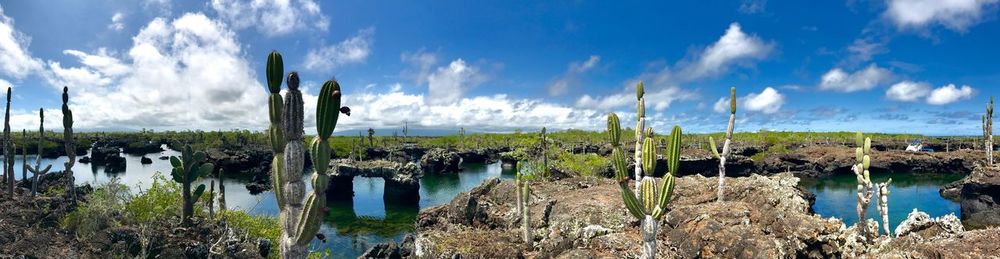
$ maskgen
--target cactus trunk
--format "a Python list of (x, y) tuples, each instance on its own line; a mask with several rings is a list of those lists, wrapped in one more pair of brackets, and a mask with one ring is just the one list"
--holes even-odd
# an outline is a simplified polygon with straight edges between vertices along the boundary
[(852, 168), (856, 175), (857, 181), (857, 198), (858, 230), (862, 236), (872, 240), (877, 233), (869, 233), (868, 225), (865, 216), (873, 195), (874, 191), (873, 185), (870, 179), (870, 173), (869, 169), (871, 160), (870, 153), (871, 139), (863, 137), (860, 131), (856, 135), (856, 141), (857, 145), (856, 152), (856, 163)]
[(10, 113), (11, 89), (12, 88), (8, 87), (6, 103), (6, 110), (5, 114), (3, 138), (4, 158), (3, 163), (4, 177), (3, 181), (7, 183), (7, 191), (9, 199), (13, 199), (13, 181), (14, 177), (13, 164), (14, 160), (13, 155), (14, 154), (10, 131)]
[(64, 87), (62, 97), (63, 102), (62, 106), (64, 133), (63, 135), (64, 139), (64, 145), (67, 155), (67, 162), (64, 163), (65, 168), (64, 172), (68, 178), (69, 192), (73, 202), (76, 203), (77, 197), (75, 186), (75, 178), (73, 174), (72, 169), (76, 161), (76, 152), (73, 131), (73, 117), (72, 112), (69, 108), (68, 103), (69, 98), (68, 91), (68, 87)]
[(891, 237), (892, 236), (889, 225), (888, 212), (888, 197), (889, 193), (888, 186), (892, 180), (890, 177), (885, 183), (881, 183), (877, 184), (878, 190), (879, 201), (878, 208), (882, 221), (883, 227), (887, 236)]
[(717, 193), (717, 201), (719, 202), (723, 201), (724, 195), (724, 184), (726, 171), (725, 164), (727, 159), (731, 152), (732, 137), (735, 125), (736, 101), (735, 87), (732, 87), (730, 93), (730, 113), (724, 142), (721, 154), (717, 150), (715, 146), (715, 141), (711, 137), (709, 138), (711, 151), (719, 160), (719, 169)]
[(530, 188), (527, 183), (522, 183), (525, 185), (519, 189), (520, 195), (523, 200), (521, 202), (521, 206), (523, 207), (521, 211), (522, 223), (522, 235), (524, 244), (529, 248), (533, 246), (533, 239), (531, 226), (530, 221), (530, 209), (529, 205), (530, 197)]
[(640, 258), (647, 259), (651, 259), (656, 258), (657, 248), (656, 241), (656, 237), (658, 230), (658, 226), (659, 222), (650, 215), (646, 215), (642, 222), (641, 226), (642, 230), (642, 254)]

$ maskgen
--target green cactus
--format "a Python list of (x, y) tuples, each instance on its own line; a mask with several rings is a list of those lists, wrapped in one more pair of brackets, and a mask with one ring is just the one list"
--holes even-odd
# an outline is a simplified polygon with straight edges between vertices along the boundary
[(214, 164), (206, 162), (207, 158), (206, 154), (200, 151), (194, 152), (190, 145), (185, 145), (181, 157), (173, 156), (170, 157), (170, 162), (173, 168), (171, 174), (173, 180), (182, 184), (182, 200), (183, 204), (182, 213), (182, 219), (185, 225), (190, 225), (194, 205), (205, 191), (206, 186), (203, 184), (198, 185), (192, 192), (190, 185), (200, 178), (209, 175), (214, 168)]
[(723, 201), (724, 193), (724, 183), (726, 171), (725, 164), (731, 152), (732, 137), (735, 124), (736, 100), (735, 87), (732, 87), (730, 93), (730, 114), (724, 142), (721, 155), (716, 146), (715, 141), (710, 135), (709, 140), (710, 148), (713, 154), (719, 161), (719, 169), (717, 193), (717, 201), (719, 202)]
[[(272, 78), (283, 73), (280, 54), (273, 51), (268, 60), (268, 80), (271, 93), (271, 123), (272, 147), (275, 151), (275, 161), (272, 166), (276, 194), (281, 193), (277, 198), (284, 231), (279, 245), (282, 258), (305, 258), (308, 254), (308, 245), (320, 228), (326, 209), (326, 190), (330, 177), (325, 173), (329, 166), (332, 151), (328, 140), (334, 131), (340, 112), (349, 115), (349, 108), (341, 106), (341, 93), (339, 83), (334, 80), (330, 80), (324, 83), (318, 96), (316, 116), (317, 135), (309, 146), (309, 154), (312, 159), (314, 172), (311, 177), (312, 191), (306, 196), (302, 173), (304, 164), (305, 150), (303, 146), (304, 122), (302, 93), (299, 89), (299, 78), (296, 72), (289, 73), (287, 79), (288, 90), (282, 107), (274, 104), (281, 104), (283, 99), (279, 95), (281, 79)], [(283, 136), (282, 140), (278, 140), (277, 136)]]
[(985, 144), (984, 148), (986, 152), (987, 160), (988, 165), (992, 166), (994, 161), (993, 154), (993, 137), (992, 133), (993, 131), (992, 127), (993, 109), (994, 103), (992, 95), (986, 108), (986, 114), (982, 116), (982, 123), (983, 133)]
[(271, 173), (273, 189), (279, 208), (283, 207), (284, 200), (282, 197), (284, 193), (282, 187), (282, 182), (284, 158), (283, 152), (286, 144), (281, 126), (282, 120), (282, 116), (283, 100), (280, 94), (280, 87), (283, 76), (283, 67), (281, 54), (276, 51), (272, 51), (268, 57), (267, 62), (266, 73), (269, 92), (269, 115), (270, 123), (268, 131), (269, 140), (274, 156), (273, 156)]
[(43, 150), (44, 136), (44, 109), (39, 109), (40, 124), (39, 126), (38, 147), (36, 157), (35, 166), (26, 165), (27, 170), (33, 174), (32, 188), (32, 197), (35, 197), (37, 193), (38, 183), (41, 179), (41, 177), (48, 173), (51, 168), (51, 165), (47, 165), (45, 168), (41, 168), (41, 162)]
[(524, 245), (529, 248), (533, 246), (533, 239), (532, 230), (530, 224), (530, 210), (529, 206), (531, 189), (528, 183), (530, 177), (522, 173), (523, 167), (523, 163), (517, 163), (515, 175), (515, 187), (517, 203), (517, 213), (520, 218), (522, 225), (522, 236)]
[(873, 195), (873, 185), (870, 178), (870, 170), (871, 158), (870, 154), (871, 148), (871, 138), (865, 138), (859, 130), (856, 134), (856, 141), (855, 156), (856, 160), (855, 164), (852, 168), (856, 175), (857, 183), (857, 211), (859, 220), (858, 223), (858, 231), (865, 237), (872, 238), (875, 233), (869, 233), (867, 222), (865, 216)]
[[(652, 131), (643, 129), (644, 123), (644, 115), (642, 83), (637, 86), (637, 95), (640, 104), (637, 108), (639, 119), (636, 131), (637, 147), (641, 147), (636, 156), (636, 192), (629, 188), (629, 181), (627, 163), (621, 141), (622, 137), (619, 117), (613, 113), (609, 114), (607, 128), (608, 138), (612, 145), (612, 163), (615, 173), (615, 178), (619, 183), (623, 199), (629, 214), (642, 221), (642, 258), (656, 258), (656, 232), (658, 231), (659, 221), (666, 213), (666, 207), (672, 196), (674, 189), (675, 181), (674, 177), (679, 169), (679, 162), (682, 132), (681, 127), (676, 126), (672, 128), (666, 154), (668, 172), (657, 187), (656, 180), (652, 175), (656, 168), (656, 157), (655, 136)], [(641, 172), (649, 172), (644, 177)]]
[(64, 172), (69, 179), (68, 184), (69, 189), (68, 189), (73, 202), (76, 203), (77, 199), (75, 184), (75, 178), (72, 171), (72, 167), (75, 165), (76, 159), (76, 153), (73, 129), (73, 116), (68, 104), (69, 99), (68, 88), (64, 86), (62, 97), (62, 106), (64, 133), (64, 144), (68, 160), (64, 164), (65, 168)]
[(10, 117), (10, 110), (11, 94), (12, 88), (8, 87), (6, 102), (7, 103), (6, 108), (4, 124), (4, 130), (3, 134), (4, 139), (3, 143), (4, 153), (4, 164), (3, 162), (4, 177), (3, 181), (7, 182), (8, 199), (14, 199), (14, 174), (13, 165), (15, 160), (14, 157), (14, 149), (13, 142), (10, 137), (11, 133), (10, 125), (9, 121)]

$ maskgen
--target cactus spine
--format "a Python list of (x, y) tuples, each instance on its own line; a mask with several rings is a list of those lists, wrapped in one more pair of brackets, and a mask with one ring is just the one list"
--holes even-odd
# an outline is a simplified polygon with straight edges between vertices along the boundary
[(530, 186), (528, 183), (528, 178), (521, 172), (522, 167), (520, 162), (517, 167), (515, 178), (515, 187), (517, 195), (517, 211), (518, 215), (521, 219), (522, 226), (522, 236), (524, 245), (529, 248), (533, 245), (533, 238), (530, 223), (530, 210), (529, 206), (530, 200)]
[[(636, 131), (637, 147), (642, 147), (637, 153), (635, 171), (638, 177), (635, 185), (638, 192), (634, 192), (629, 187), (628, 171), (625, 156), (621, 142), (621, 129), (618, 116), (612, 112), (608, 117), (608, 137), (613, 147), (612, 162), (616, 179), (619, 183), (623, 199), (629, 214), (642, 221), (641, 227), (642, 237), (642, 258), (655, 258), (657, 249), (656, 244), (656, 234), (658, 230), (659, 221), (666, 213), (666, 207), (672, 196), (675, 183), (674, 175), (678, 172), (682, 130), (679, 126), (674, 126), (671, 132), (666, 153), (668, 172), (660, 181), (660, 185), (656, 187), (656, 179), (651, 176), (656, 167), (656, 150), (654, 136), (652, 129), (644, 130), (638, 127), (644, 126), (644, 116), (642, 84), (637, 87), (637, 94), (639, 101), (638, 111), (639, 121)], [(649, 175), (642, 176), (640, 172), (649, 172)]]
[(65, 168), (64, 172), (69, 179), (68, 184), (70, 194), (73, 201), (75, 204), (77, 197), (75, 186), (75, 178), (73, 174), (72, 169), (76, 161), (76, 152), (73, 134), (73, 116), (68, 104), (69, 97), (68, 92), (68, 87), (64, 87), (62, 97), (62, 106), (64, 133), (64, 145), (68, 160), (64, 164)]
[(194, 205), (204, 192), (207, 187), (203, 184), (198, 185), (192, 192), (191, 188), (191, 184), (201, 177), (209, 175), (214, 168), (214, 164), (206, 162), (207, 158), (206, 154), (200, 151), (194, 152), (190, 145), (185, 145), (181, 158), (174, 156), (170, 157), (170, 161), (173, 168), (171, 173), (173, 180), (182, 184), (182, 197), (183, 201), (182, 216), (183, 223), (190, 226)]
[(730, 114), (724, 142), (721, 154), (719, 153), (714, 140), (710, 135), (709, 140), (710, 148), (714, 156), (719, 159), (719, 173), (718, 177), (717, 200), (719, 202), (723, 201), (724, 193), (724, 182), (726, 170), (725, 165), (727, 159), (731, 152), (731, 147), (732, 137), (734, 129), (736, 108), (736, 100), (735, 87), (732, 87), (730, 93)]
[(37, 150), (35, 166), (27, 165), (27, 170), (33, 174), (32, 188), (32, 197), (34, 197), (37, 193), (38, 184), (41, 179), (41, 177), (48, 173), (51, 168), (51, 165), (46, 166), (45, 168), (41, 168), (41, 160), (43, 151), (44, 135), (44, 110), (39, 108), (39, 114), (40, 120), (38, 142), (38, 152)]
[(889, 227), (888, 210), (888, 197), (889, 193), (888, 186), (892, 180), (891, 178), (885, 182), (876, 184), (878, 190), (879, 200), (878, 209), (882, 220), (883, 226), (887, 236), (891, 237), (892, 235)]
[(993, 110), (993, 97), (991, 96), (986, 108), (986, 114), (982, 118), (982, 124), (985, 144), (985, 148), (987, 159), (988, 165), (992, 166), (994, 161), (993, 154), (993, 136), (992, 134), (993, 130), (992, 126)]
[(873, 185), (870, 179), (870, 173), (869, 169), (871, 161), (870, 153), (871, 139), (865, 138), (859, 130), (856, 135), (856, 162), (852, 169), (855, 172), (857, 180), (857, 211), (859, 221), (857, 227), (863, 237), (873, 237), (872, 233), (868, 233), (869, 230), (865, 216), (873, 194)]
[[(281, 76), (283, 67), (280, 54), (275, 51), (268, 57), (267, 72), (269, 88), (272, 94), (271, 118), (272, 136), (276, 137), (283, 134), (283, 143), (272, 137), (272, 146), (276, 151), (275, 162), (272, 166), (276, 188), (275, 193), (282, 192), (281, 196), (277, 197), (283, 226), (282, 238), (279, 244), (282, 258), (306, 258), (308, 254), (308, 245), (319, 229), (326, 210), (326, 190), (330, 177), (325, 173), (328, 168), (332, 151), (328, 139), (334, 131), (340, 112), (349, 114), (349, 109), (341, 106), (341, 93), (339, 84), (334, 79), (324, 83), (320, 91), (316, 114), (317, 136), (310, 145), (309, 151), (312, 159), (314, 171), (311, 178), (313, 190), (302, 202), (305, 195), (305, 184), (302, 179), (305, 150), (303, 146), (303, 102), (299, 86), (299, 79), (296, 72), (289, 73), (287, 80), (288, 89), (283, 107), (275, 109), (281, 101), (280, 96), (276, 97), (280, 90)], [(279, 146), (284, 146), (283, 154), (277, 151)]]
[(10, 117), (11, 87), (8, 87), (6, 99), (6, 108), (4, 124), (4, 130), (3, 134), (4, 139), (3, 143), (4, 153), (4, 159), (3, 163), (4, 177), (3, 181), (7, 182), (7, 191), (10, 199), (13, 199), (13, 189), (14, 173), (13, 169), (14, 157), (13, 159), (14, 149), (10, 134), (10, 125), (9, 121)]

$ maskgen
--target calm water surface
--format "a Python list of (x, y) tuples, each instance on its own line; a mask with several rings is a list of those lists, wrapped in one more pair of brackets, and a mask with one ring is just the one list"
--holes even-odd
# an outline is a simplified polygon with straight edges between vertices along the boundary
[[(422, 209), (450, 202), (458, 193), (467, 191), (489, 178), (513, 178), (513, 171), (502, 170), (500, 163), (491, 164), (462, 164), (465, 169), (462, 173), (445, 175), (430, 174), (421, 177), (420, 197), (419, 204), (387, 204), (383, 202), (384, 182), (382, 178), (355, 177), (353, 184), (355, 195), (353, 201), (329, 201), (329, 212), (320, 231), (328, 237), (326, 243), (315, 239), (311, 245), (314, 251), (329, 249), (333, 258), (355, 258), (375, 244), (388, 241), (400, 241), (408, 234), (413, 232), (417, 214)], [(176, 156), (180, 153), (163, 147), (166, 151), (145, 155), (153, 160), (152, 164), (145, 165), (140, 163), (141, 156), (122, 154), (127, 163), (125, 172), (108, 174), (102, 166), (78, 163), (73, 167), (77, 185), (84, 184), (98, 185), (109, 182), (112, 177), (118, 177), (120, 182), (127, 185), (134, 191), (148, 188), (152, 183), (152, 176), (157, 172), (161, 172), (168, 180), (171, 167), (168, 160), (159, 160), (159, 156)], [(227, 176), (224, 182), (226, 189), (226, 202), (229, 209), (236, 209), (259, 215), (278, 215), (278, 210), (273, 193), (269, 191), (252, 196), (244, 185), (251, 180), (244, 178), (231, 178)], [(51, 172), (64, 170), (63, 163), (68, 159), (64, 156), (56, 159), (42, 159), (42, 167), (52, 164)], [(16, 156), (15, 170), (17, 179), (21, 178), (21, 156)], [(204, 178), (199, 181), (207, 185), (214, 180), (218, 183), (218, 178)], [(28, 165), (35, 165), (35, 155), (28, 155)], [(311, 184), (306, 184), (307, 188), (311, 190)], [(311, 174), (311, 168), (305, 171)]]
[[(912, 173), (902, 174), (878, 173), (871, 175), (873, 183), (885, 182), (890, 176), (893, 180), (889, 188), (889, 213), (890, 229), (894, 232), (897, 225), (903, 221), (914, 208), (927, 213), (933, 217), (937, 217), (952, 213), (960, 218), (960, 208), (959, 203), (941, 197), (939, 193), (940, 187), (948, 183), (961, 179), (964, 175), (952, 174), (916, 174)], [(813, 208), (817, 214), (826, 217), (836, 217), (841, 219), (849, 226), (858, 221), (856, 209), (857, 203), (857, 182), (854, 174), (846, 174), (817, 179), (804, 179), (799, 183), (817, 196)], [(881, 223), (881, 217), (878, 213), (876, 199), (874, 195), (866, 216), (871, 219), (876, 219)]]

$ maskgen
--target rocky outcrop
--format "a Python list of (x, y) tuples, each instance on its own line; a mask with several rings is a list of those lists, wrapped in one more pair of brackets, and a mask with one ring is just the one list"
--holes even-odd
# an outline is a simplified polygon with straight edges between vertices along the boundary
[(151, 164), (153, 163), (152, 159), (149, 158), (145, 156), (142, 156), (140, 159), (140, 163), (143, 164)]
[(972, 173), (961, 181), (960, 199), (962, 220), (967, 226), (974, 229), (989, 226), (1000, 226), (1000, 168), (985, 166), (979, 166)]
[(138, 155), (143, 155), (153, 153), (158, 153), (164, 150), (160, 147), (162, 146), (159, 142), (149, 141), (135, 141), (127, 144), (122, 147), (122, 152), (127, 154)]
[(500, 160), (500, 154), (508, 149), (492, 148), (481, 148), (479, 149), (468, 149), (458, 152), (459, 157), (461, 157), (463, 163), (492, 163)]
[(906, 219), (897, 226), (895, 233), (897, 237), (904, 237), (911, 236), (914, 238), (922, 240), (930, 240), (938, 238), (951, 238), (966, 231), (961, 222), (954, 214), (950, 214), (936, 218), (932, 218), (926, 213), (914, 209), (908, 215)]
[(353, 161), (345, 159), (340, 159), (332, 162), (328, 172), (330, 179), (327, 197), (341, 200), (353, 198), (353, 178), (358, 177), (376, 177), (384, 179), (384, 201), (406, 204), (416, 204), (419, 200), (419, 190), (420, 184), (419, 179), (423, 174), (420, 167), (411, 162), (401, 163), (383, 160), (363, 161)]
[(105, 167), (105, 171), (109, 173), (117, 173), (124, 172), (126, 167), (126, 159), (120, 155), (119, 148), (111, 146), (96, 146), (92, 148), (90, 161), (95, 165)]
[(434, 149), (424, 154), (420, 161), (420, 165), (424, 172), (431, 173), (456, 173), (460, 171), (461, 157), (455, 152), (442, 149)]
[[(635, 257), (639, 250), (638, 225), (625, 211), (617, 184), (610, 180), (590, 178), (571, 178), (558, 181), (531, 183), (533, 193), (529, 207), (533, 211), (531, 225), (536, 238), (531, 251), (524, 251), (516, 233), (520, 223), (515, 214), (513, 185), (511, 181), (489, 180), (467, 193), (460, 194), (450, 204), (423, 210), (418, 218), (414, 255), (432, 257), (473, 257)], [(752, 256), (775, 257), (838, 257), (846, 238), (843, 232), (843, 224), (837, 219), (824, 219), (809, 213), (810, 203), (796, 186), (799, 180), (788, 173), (768, 177), (755, 175), (727, 180), (726, 202), (715, 203), (715, 179), (698, 176), (679, 177), (674, 200), (659, 232), (660, 258), (720, 257), (727, 258)]]
[[(812, 146), (796, 149), (788, 153), (773, 154), (766, 156), (760, 161), (754, 161), (757, 165), (756, 173), (792, 171), (799, 177), (809, 177), (816, 178), (839, 174), (851, 174), (850, 169), (855, 159), (852, 149), (841, 147), (818, 147)], [(917, 172), (938, 173), (968, 174), (981, 159), (981, 155), (972, 150), (963, 150), (951, 152), (937, 152), (933, 153), (921, 152), (909, 152), (898, 150), (890, 150), (888, 151), (873, 151), (872, 171), (903, 173)]]

